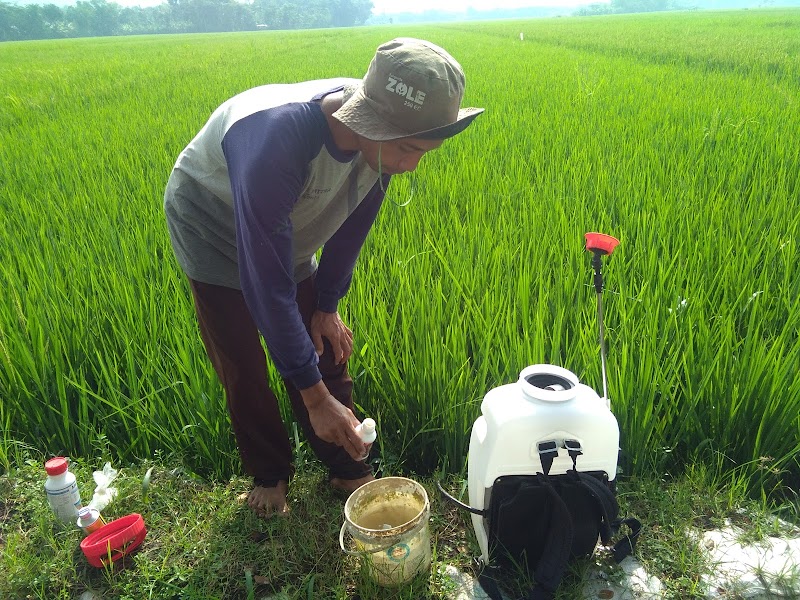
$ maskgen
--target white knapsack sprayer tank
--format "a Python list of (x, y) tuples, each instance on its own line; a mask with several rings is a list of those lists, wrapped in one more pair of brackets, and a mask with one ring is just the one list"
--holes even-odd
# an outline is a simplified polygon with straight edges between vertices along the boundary
[(481, 411), (472, 428), (468, 460), (468, 482), (469, 505), (463, 504), (438, 486), (444, 497), (470, 512), (484, 568), (478, 580), (493, 600), (501, 598), (497, 582), (502, 566), (519, 568), (524, 562), (537, 583), (526, 598), (530, 600), (552, 599), (570, 560), (592, 555), (599, 541), (609, 546), (612, 535), (624, 524), (632, 533), (610, 548), (617, 563), (632, 552), (641, 524), (634, 519), (619, 519), (615, 491), (620, 432), (608, 400), (601, 292), (602, 288), (601, 259), (612, 252), (619, 242), (613, 237), (597, 233), (587, 233), (586, 249), (593, 252), (594, 284), (597, 295), (600, 350), (602, 362), (603, 397), (579, 381), (575, 374), (563, 367), (546, 364), (534, 364), (523, 369), (517, 381), (490, 390), (482, 400)]
[[(497, 387), (486, 394), (481, 406), (482, 415), (474, 423), (470, 441), (468, 463), (468, 486), (470, 507), (483, 510), (487, 505), (491, 490), (498, 477), (516, 475), (534, 475), (542, 471), (539, 445), (554, 442), (559, 454), (553, 459), (550, 475), (564, 474), (574, 466), (565, 446), (569, 441), (581, 448), (581, 471), (604, 472), (610, 482), (615, 478), (618, 458), (619, 432), (618, 424), (607, 403), (591, 388), (580, 383), (572, 372), (554, 365), (539, 364), (529, 366), (522, 371), (517, 382)], [(483, 561), (489, 563), (488, 531), (484, 517), (473, 513), (472, 520)], [(544, 450), (552, 449), (549, 444)]]

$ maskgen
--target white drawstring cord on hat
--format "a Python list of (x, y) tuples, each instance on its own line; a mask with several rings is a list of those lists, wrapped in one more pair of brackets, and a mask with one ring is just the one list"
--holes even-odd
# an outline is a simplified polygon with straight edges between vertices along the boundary
[[(414, 196), (416, 187), (416, 173), (412, 170), (412, 177), (410, 194), (406, 202), (400, 203), (396, 202), (390, 198), (389, 199), (392, 203), (399, 207), (405, 207), (409, 205)], [(382, 142), (379, 142), (378, 157), (379, 186), (386, 197), (386, 190), (383, 185), (382, 172), (382, 161), (381, 156)]]

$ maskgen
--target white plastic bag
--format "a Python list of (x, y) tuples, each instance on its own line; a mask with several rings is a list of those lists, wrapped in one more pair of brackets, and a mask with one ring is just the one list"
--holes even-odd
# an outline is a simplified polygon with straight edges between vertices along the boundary
[(104, 466), (102, 471), (94, 471), (93, 475), (96, 485), (92, 499), (87, 507), (94, 508), (101, 512), (113, 499), (117, 493), (117, 489), (111, 486), (111, 484), (118, 474), (117, 470), (113, 469), (108, 461)]

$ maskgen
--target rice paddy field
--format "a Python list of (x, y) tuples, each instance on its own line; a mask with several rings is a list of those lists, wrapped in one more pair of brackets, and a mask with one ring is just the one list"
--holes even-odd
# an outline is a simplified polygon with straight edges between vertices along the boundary
[[(727, 474), (747, 475), (754, 491), (784, 495), (800, 481), (800, 66), (800, 10), (775, 9), (277, 32), (66, 40), (0, 44), (0, 411), (0, 464), (5, 472), (30, 451), (91, 457), (102, 450), (125, 462), (166, 454), (180, 457), (196, 473), (223, 478), (240, 470), (221, 388), (203, 352), (185, 279), (173, 258), (162, 212), (163, 189), (177, 155), (221, 101), (254, 85), (339, 76), (361, 77), (379, 43), (397, 36), (423, 37), (441, 45), (459, 59), (468, 75), (465, 104), (487, 108), (470, 128), (424, 159), (412, 188), (412, 176), (397, 177), (360, 259), (350, 293), (339, 308), (357, 337), (351, 366), (360, 414), (377, 419), (381, 460), (410, 472), (464, 472), (472, 424), (487, 390), (515, 379), (531, 363), (560, 364), (601, 393), (596, 301), (583, 233), (600, 230), (622, 240), (603, 270), (609, 395), (622, 432), (622, 468), (631, 473), (675, 473), (700, 460)], [(294, 433), (288, 406), (284, 408), (289, 435)]]

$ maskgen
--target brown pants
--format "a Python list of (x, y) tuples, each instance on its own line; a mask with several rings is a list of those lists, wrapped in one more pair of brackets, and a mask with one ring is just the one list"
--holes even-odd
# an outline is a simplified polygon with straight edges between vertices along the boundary
[[(228, 409), (244, 469), (258, 485), (273, 486), (280, 480), (287, 480), (293, 472), (291, 448), (287, 432), (281, 418), (277, 398), (269, 386), (266, 359), (259, 332), (250, 314), (241, 290), (203, 283), (189, 279), (201, 333), (207, 353), (225, 390)], [(318, 438), (311, 425), (301, 394), (288, 380), (284, 380), (294, 413), (314, 453), (327, 467), (332, 478), (355, 479), (371, 473), (370, 467), (364, 462), (354, 461), (343, 448)], [(325, 339), (325, 349), (320, 357), (319, 368), (330, 394), (353, 411), (352, 390), (353, 386), (346, 365), (334, 365), (332, 349)], [(313, 276), (298, 284), (296, 300), (307, 329), (316, 306), (316, 296)]]

